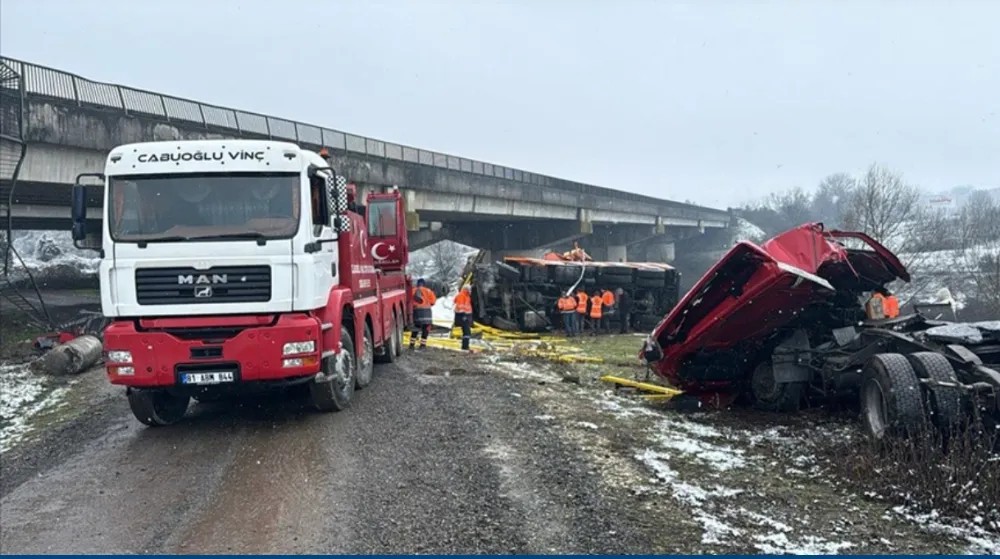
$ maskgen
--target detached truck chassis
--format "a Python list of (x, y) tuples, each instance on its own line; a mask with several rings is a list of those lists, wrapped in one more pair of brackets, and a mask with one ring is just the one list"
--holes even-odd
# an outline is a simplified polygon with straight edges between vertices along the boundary
[(913, 434), (931, 425), (948, 434), (964, 426), (973, 414), (994, 430), (1000, 415), (1000, 322), (959, 323), (930, 319), (922, 311), (890, 318), (869, 316), (863, 306), (873, 293), (887, 293), (886, 287), (895, 280), (910, 281), (909, 273), (895, 255), (863, 233), (829, 231), (816, 222), (783, 233), (761, 245), (741, 242), (703, 276), (649, 336), (641, 353), (654, 371), (679, 388), (698, 395), (703, 401), (726, 402), (745, 396), (759, 408), (777, 411), (797, 411), (804, 399), (829, 400), (844, 397), (857, 397), (865, 430), (874, 439)]
[(403, 271), (409, 255), (400, 192), (370, 193), (362, 207), (354, 198), (354, 187), (329, 166), (325, 152), (318, 154), (284, 142), (244, 140), (208, 140), (128, 144), (111, 150), (103, 176), (104, 204), (99, 244), (92, 241), (97, 231), (88, 231), (86, 191), (79, 178), (73, 192), (73, 238), (78, 247), (99, 250), (102, 313), (111, 320), (104, 332), (105, 367), (110, 383), (125, 386), (132, 412), (140, 422), (154, 427), (181, 421), (192, 398), (209, 401), (227, 393), (301, 385), (308, 388), (313, 405), (321, 411), (338, 411), (349, 405), (354, 391), (371, 382), (374, 361), (394, 361), (401, 353), (403, 332), (411, 317), (407, 294), (410, 281)]

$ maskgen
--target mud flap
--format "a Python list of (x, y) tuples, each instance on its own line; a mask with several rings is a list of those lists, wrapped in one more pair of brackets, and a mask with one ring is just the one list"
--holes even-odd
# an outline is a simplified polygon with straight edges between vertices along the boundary
[(782, 384), (801, 382), (807, 382), (811, 379), (812, 371), (806, 367), (798, 364), (798, 357), (802, 351), (810, 350), (810, 344), (805, 330), (799, 329), (794, 331), (792, 335), (777, 346), (772, 354), (772, 368), (775, 382)]

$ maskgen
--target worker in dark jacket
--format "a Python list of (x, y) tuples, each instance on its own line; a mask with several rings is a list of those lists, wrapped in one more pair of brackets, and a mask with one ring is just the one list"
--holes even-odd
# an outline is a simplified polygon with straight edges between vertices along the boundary
[(617, 291), (618, 312), (620, 320), (620, 334), (628, 334), (630, 324), (632, 307), (633, 302), (631, 296), (622, 289), (620, 287)]
[(411, 333), (409, 346), (411, 350), (415, 348), (416, 337), (420, 335), (420, 348), (426, 348), (427, 339), (433, 322), (432, 306), (436, 303), (436, 296), (433, 291), (426, 287), (424, 279), (420, 278), (411, 293), (411, 297), (413, 304), (413, 311), (414, 327)]

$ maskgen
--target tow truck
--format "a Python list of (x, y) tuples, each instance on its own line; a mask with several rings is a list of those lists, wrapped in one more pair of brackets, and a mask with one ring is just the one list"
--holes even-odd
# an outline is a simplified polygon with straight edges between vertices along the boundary
[[(295, 144), (277, 141), (229, 140), (165, 141), (122, 145), (109, 152), (104, 172), (80, 174), (72, 191), (73, 240), (77, 247), (98, 251), (101, 258), (99, 274), (102, 313), (109, 321), (103, 332), (105, 371), (111, 383), (124, 386), (134, 418), (151, 427), (181, 422), (193, 397), (200, 402), (243, 391), (307, 385), (312, 405), (323, 413), (345, 409), (356, 391), (371, 383), (374, 361), (391, 362), (401, 356), (403, 331), (413, 316), (406, 293), (411, 280), (405, 273), (409, 255), (400, 191), (370, 193), (361, 205), (355, 198), (356, 188), (330, 166), (328, 152), (306, 150)], [(88, 185), (95, 177), (103, 187), (104, 203), (99, 236), (87, 223)]]

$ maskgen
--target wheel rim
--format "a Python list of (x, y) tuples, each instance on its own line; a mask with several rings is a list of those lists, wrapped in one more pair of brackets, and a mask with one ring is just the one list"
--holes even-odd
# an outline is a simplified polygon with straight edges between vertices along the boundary
[(373, 364), (373, 352), (374, 350), (373, 343), (370, 336), (366, 335), (364, 338), (363, 348), (363, 352), (360, 364), (360, 370), (365, 371), (363, 376), (367, 378)]
[(343, 349), (337, 359), (335, 367), (336, 373), (334, 382), (337, 384), (338, 391), (342, 393), (346, 392), (354, 381), (354, 357), (351, 351)]
[(863, 393), (863, 401), (865, 417), (874, 437), (880, 439), (884, 434), (888, 423), (886, 410), (887, 408), (883, 391), (878, 381), (874, 379), (869, 379), (865, 386)]

